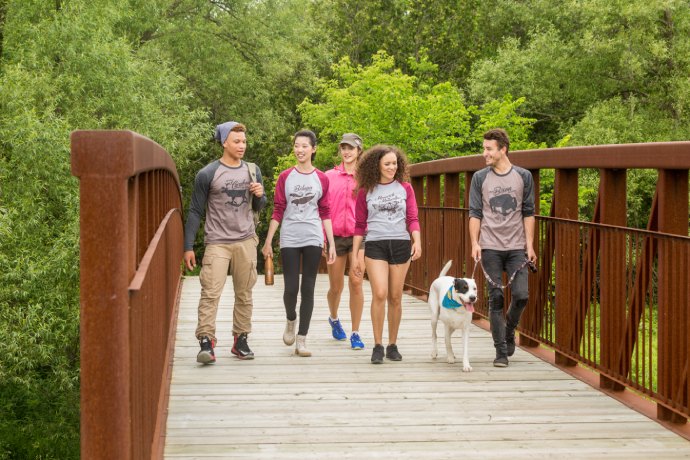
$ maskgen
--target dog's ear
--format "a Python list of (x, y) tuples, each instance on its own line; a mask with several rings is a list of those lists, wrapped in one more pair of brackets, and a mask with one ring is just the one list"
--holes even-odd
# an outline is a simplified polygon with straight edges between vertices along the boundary
[(454, 283), (454, 287), (457, 292), (463, 294), (467, 293), (469, 288), (468, 284), (466, 280), (462, 278), (455, 278)]

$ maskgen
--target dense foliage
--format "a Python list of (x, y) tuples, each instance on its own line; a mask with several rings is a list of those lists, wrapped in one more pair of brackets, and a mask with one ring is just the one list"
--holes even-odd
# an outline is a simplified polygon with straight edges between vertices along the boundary
[[(0, 0), (0, 265), (0, 459), (75, 458), (79, 456), (78, 180), (70, 175), (69, 134), (74, 129), (129, 129), (154, 139), (175, 157), (187, 200), (195, 172), (221, 153), (211, 139), (213, 125), (234, 118), (249, 126), (249, 159), (258, 163), (265, 175), (270, 196), (273, 172), (291, 163), (290, 135), (304, 126), (315, 130), (320, 138), (318, 165), (328, 169), (336, 160), (336, 144), (343, 131), (360, 132), (367, 146), (379, 142), (400, 144), (414, 161), (479, 153), (481, 131), (498, 125), (509, 128), (515, 148), (689, 139), (690, 133), (690, 12), (685, 1), (537, 0), (75, 0)], [(641, 171), (630, 175), (629, 223), (644, 227), (656, 177)], [(581, 209), (586, 216), (599, 183), (595, 170), (582, 175)], [(542, 185), (548, 193), (549, 179), (542, 176)]]

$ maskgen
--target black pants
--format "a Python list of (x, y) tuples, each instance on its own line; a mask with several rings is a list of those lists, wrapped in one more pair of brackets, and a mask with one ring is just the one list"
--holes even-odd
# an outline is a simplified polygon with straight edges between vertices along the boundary
[(504, 294), (502, 289), (489, 285), (489, 301), (490, 325), (495, 348), (498, 356), (506, 356), (507, 352), (506, 337), (513, 338), (515, 329), (518, 325), (519, 320), (528, 300), (528, 279), (527, 268), (523, 266), (520, 270), (516, 271), (523, 263), (526, 257), (524, 250), (513, 250), (501, 251), (486, 249), (482, 251), (481, 261), (488, 275), (497, 283), (502, 283), (502, 275), (504, 271), (510, 279), (514, 272), (515, 276), (511, 285), (511, 304), (506, 315), (504, 317)]
[[(314, 292), (316, 277), (323, 248), (316, 246), (306, 246), (297, 248), (281, 248), (281, 254), (285, 287), (283, 297), (287, 320), (296, 320), (297, 315), (296, 311), (297, 297), (301, 291), (300, 316), (298, 335), (307, 335), (314, 306)], [(300, 264), (301, 263), (302, 275), (301, 288), (299, 279), (300, 275)]]

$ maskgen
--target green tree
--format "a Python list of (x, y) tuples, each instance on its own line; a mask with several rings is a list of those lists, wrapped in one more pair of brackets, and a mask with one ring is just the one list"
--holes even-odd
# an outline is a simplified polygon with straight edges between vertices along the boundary
[[(424, 58), (408, 63), (418, 75), (409, 75), (394, 67), (394, 59), (384, 52), (378, 52), (370, 66), (353, 66), (347, 57), (333, 67), (334, 78), (320, 81), (318, 102), (307, 99), (298, 107), (305, 124), (319, 132), (320, 142), (317, 164), (325, 168), (337, 163), (337, 144), (343, 132), (356, 132), (362, 136), (367, 147), (377, 143), (395, 144), (403, 148), (413, 162), (477, 153), (480, 149), (482, 132), (490, 127), (503, 126), (511, 132), (515, 148), (537, 147), (527, 141), (531, 121), (519, 115), (518, 110), (524, 100), (507, 98), (502, 101), (493, 101), (482, 107), (467, 106), (459, 90), (449, 82), (435, 82), (436, 66)], [(279, 168), (292, 164), (292, 159), (286, 156)]]
[(513, 18), (524, 32), (504, 36), (497, 55), (476, 62), (468, 85), (471, 101), (480, 102), (503, 97), (507, 93), (526, 97), (525, 112), (538, 120), (534, 127), (540, 139), (553, 143), (567, 134), (571, 135), (570, 144), (575, 145), (685, 139), (688, 135), (688, 99), (690, 92), (687, 77), (690, 70), (688, 54), (690, 43), (690, 13), (685, 2), (670, 0), (657, 2), (596, 0), (584, 3), (576, 0), (557, 3), (531, 0), (509, 9), (498, 9), (499, 23), (506, 24), (505, 14), (521, 10)]
[(185, 165), (187, 152), (200, 148), (203, 133), (210, 131), (203, 112), (190, 107), (191, 99), (181, 80), (165, 59), (137, 52), (118, 27), (125, 16), (132, 13), (128, 1), (83, 1), (57, 2), (47, 9), (44, 1), (9, 1), (6, 6), (0, 75), (0, 262), (4, 267), (0, 275), (0, 458), (77, 458), (79, 450), (79, 348), (78, 181), (70, 175), (69, 134), (74, 129), (131, 129), (162, 143), (180, 165)]

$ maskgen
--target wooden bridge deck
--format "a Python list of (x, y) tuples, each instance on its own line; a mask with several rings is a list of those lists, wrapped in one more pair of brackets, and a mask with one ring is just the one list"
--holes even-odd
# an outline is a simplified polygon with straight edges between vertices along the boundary
[[(232, 281), (228, 280), (218, 316), (217, 364), (203, 367), (194, 361), (199, 347), (194, 337), (199, 289), (198, 277), (184, 279), (179, 317), (167, 428), (165, 458), (218, 458), (272, 459), (377, 458), (410, 459), (502, 458), (690, 458), (690, 442), (519, 348), (506, 369), (492, 367), (494, 354), (490, 334), (475, 326), (471, 331), (470, 358), (475, 371), (463, 374), (461, 362), (446, 364), (443, 328), (439, 325), (439, 359), (431, 361), (429, 313), (425, 303), (405, 295), (399, 345), (404, 361), (370, 365), (372, 333), (366, 304), (361, 333), (367, 347), (365, 351), (351, 351), (348, 343), (331, 339), (326, 302), (327, 276), (319, 275), (316, 290), (316, 306), (307, 343), (314, 357), (301, 359), (282, 343), (284, 312), (282, 301), (282, 276), (277, 276), (275, 286), (266, 287), (260, 278), (254, 292), (254, 329), (249, 342), (257, 357), (252, 361), (240, 361), (231, 355)], [(345, 292), (340, 314), (348, 333), (350, 323)], [(458, 335), (453, 341), (456, 356), (461, 357), (462, 344)], [(371, 299), (365, 282), (365, 302)]]

